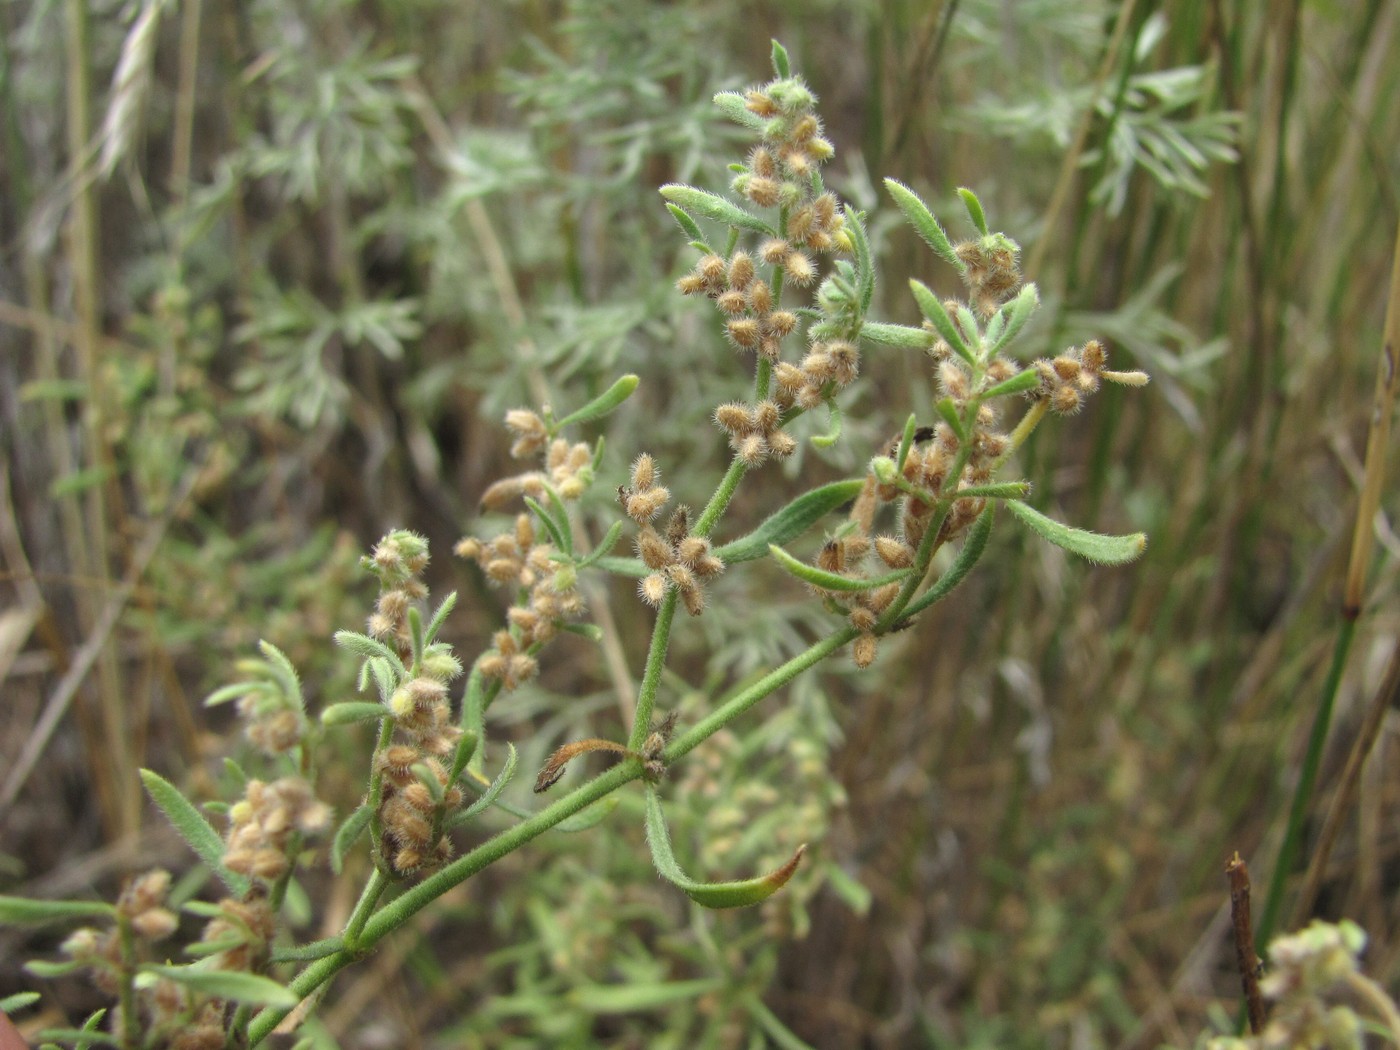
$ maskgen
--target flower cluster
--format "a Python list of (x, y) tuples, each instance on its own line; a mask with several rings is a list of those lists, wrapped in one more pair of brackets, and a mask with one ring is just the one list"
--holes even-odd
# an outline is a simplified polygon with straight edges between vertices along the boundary
[(381, 801), (377, 815), (381, 826), (380, 852), (395, 874), (402, 877), (440, 864), (451, 858), (451, 841), (442, 832), (442, 815), (459, 807), (462, 801), (462, 789), (449, 785), (449, 770), (439, 758), (424, 754), (418, 746), (393, 744), (375, 755), (375, 771), (381, 778)]
[(481, 496), (481, 505), (488, 509), (499, 509), (522, 496), (542, 498), (550, 486), (562, 500), (575, 501), (581, 496), (593, 479), (593, 450), (585, 443), (570, 443), (560, 438), (551, 439), (548, 427), (542, 417), (529, 409), (516, 409), (506, 413), (505, 424), (515, 438), (510, 450), (512, 458), (530, 458), (544, 451), (544, 470), (531, 470), (494, 482)]
[(770, 456), (781, 459), (791, 455), (797, 448), (797, 441), (780, 427), (782, 411), (778, 403), (772, 400), (764, 400), (753, 406), (739, 403), (725, 403), (715, 411), (715, 419), (719, 426), (728, 433), (730, 447), (747, 466), (757, 466)]
[(426, 596), (429, 590), (420, 577), (429, 562), (427, 539), (406, 530), (397, 530), (388, 534), (377, 544), (368, 558), (362, 560), (362, 564), (379, 578), (381, 589), (375, 612), (368, 621), (368, 634), (382, 640), (394, 638), (401, 653), (409, 651), (411, 640), (407, 611)]
[(643, 453), (634, 464), (630, 488), (619, 489), (619, 499), (627, 513), (640, 527), (635, 543), (638, 556), (651, 572), (640, 581), (639, 592), (648, 605), (657, 606), (671, 587), (677, 588), (689, 615), (697, 616), (704, 610), (705, 598), (702, 582), (722, 572), (725, 564), (712, 552), (709, 539), (691, 534), (687, 509), (682, 505), (674, 511), (662, 535), (650, 522), (670, 498), (669, 490), (656, 483), (657, 473), (653, 458)]
[(493, 636), (492, 650), (483, 656), (477, 665), (486, 677), (500, 681), (505, 689), (512, 690), (535, 677), (539, 667), (535, 654), (538, 648), (555, 637), (561, 625), (578, 619), (586, 611), (583, 597), (577, 588), (576, 569), (553, 561), (556, 550), (552, 544), (539, 541), (530, 515), (519, 514), (513, 531), (484, 542), (472, 537), (463, 538), (454, 549), (459, 556), (476, 561), (492, 584), (513, 586), (520, 595), (506, 615), (512, 629), (499, 631)]
[(330, 822), (331, 813), (328, 806), (314, 798), (310, 785), (300, 777), (285, 777), (271, 783), (253, 779), (247, 782), (244, 797), (229, 809), (230, 826), (224, 863), (229, 870), (273, 884), (289, 870), (294, 845), (293, 836), (299, 833), (314, 833), (324, 830)]

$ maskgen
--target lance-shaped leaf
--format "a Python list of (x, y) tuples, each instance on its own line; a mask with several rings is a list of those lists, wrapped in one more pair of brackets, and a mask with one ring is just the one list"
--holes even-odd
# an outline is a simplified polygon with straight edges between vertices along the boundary
[(333, 704), (324, 709), (320, 716), (321, 723), (326, 726), (349, 724), (358, 722), (378, 720), (389, 715), (383, 704), (365, 701), (353, 701)]
[(776, 232), (768, 223), (725, 198), (713, 193), (683, 184), (665, 184), (660, 189), (660, 193), (668, 200), (681, 206), (690, 212), (699, 214), (728, 226), (752, 230), (776, 237)]
[(984, 391), (981, 397), (990, 398), (1023, 393), (1035, 388), (1040, 382), (1039, 372), (1032, 368), (1022, 371)]
[(910, 286), (920, 310), (951, 348), (970, 365), (976, 365), (975, 357), (941, 301), (929, 288), (917, 279), (910, 279)]
[(866, 578), (852, 578), (824, 570), (797, 559), (778, 546), (771, 544), (769, 551), (776, 561), (789, 573), (807, 583), (824, 590), (844, 592), (858, 592), (874, 589), (898, 582), (908, 576), (911, 570), (907, 568), (896, 570), (878, 577)]
[(365, 659), (382, 659), (388, 662), (403, 678), (407, 678), (407, 670), (395, 651), (385, 644), (367, 635), (347, 630), (338, 630), (332, 638), (337, 645)]
[(756, 559), (766, 555), (770, 544), (784, 544), (801, 535), (827, 514), (856, 498), (864, 484), (863, 478), (831, 483), (806, 492), (772, 515), (746, 536), (718, 548), (713, 553), (727, 565)]
[(332, 870), (336, 875), (341, 872), (345, 856), (370, 823), (373, 811), (367, 802), (361, 804), (342, 822), (333, 839), (330, 857)]
[(983, 208), (979, 200), (971, 189), (961, 186), (957, 191), (968, 213), (970, 219), (979, 232), (984, 237), (988, 236), (989, 231)]
[(1142, 532), (1119, 536), (1110, 536), (1068, 526), (1050, 518), (1021, 501), (1011, 500), (1005, 504), (1021, 521), (1046, 540), (1092, 562), (1115, 565), (1131, 562), (1141, 555), (1146, 547), (1146, 536)]
[(918, 234), (939, 256), (952, 265), (961, 273), (965, 273), (966, 265), (958, 257), (944, 231), (922, 200), (909, 188), (896, 180), (887, 178), (884, 182), (887, 189)]
[[(477, 801), (447, 821), (447, 828), (456, 828), (492, 804), (514, 776), (518, 758), (517, 752), (513, 744), (508, 743), (508, 756), (501, 771), (486, 789)], [(470, 784), (473, 780), (469, 775), (464, 781)]]
[(680, 207), (673, 203), (667, 203), (666, 207), (675, 220), (697, 248), (710, 254), (710, 250), (704, 239), (703, 234), (693, 219)]
[(524, 502), (543, 525), (549, 534), (551, 540), (556, 548), (567, 553), (571, 553), (572, 543), (572, 535), (566, 523), (561, 530), (560, 524), (554, 518), (542, 505), (530, 496), (524, 496)]
[(140, 775), (147, 792), (162, 811), (175, 829), (200, 858), (235, 894), (242, 896), (249, 889), (249, 880), (244, 876), (230, 871), (223, 866), (224, 844), (222, 837), (184, 795), (175, 787), (153, 771), (142, 769)]
[(605, 751), (623, 756), (632, 754), (625, 746), (614, 741), (597, 738), (590, 738), (564, 744), (553, 752), (539, 772), (533, 789), (535, 793), (542, 793), (554, 785), (563, 775), (568, 763), (574, 758), (581, 754), (594, 751)]
[(300, 999), (296, 994), (272, 979), (251, 973), (223, 970), (205, 969), (198, 966), (172, 966), (147, 964), (142, 966), (142, 972), (166, 978), (207, 996), (239, 1002), (285, 1008), (295, 1006)]
[(623, 403), (636, 389), (640, 381), (636, 374), (627, 374), (615, 381), (608, 390), (583, 406), (556, 422), (555, 428), (596, 420), (610, 413)]
[(934, 342), (934, 336), (924, 328), (888, 323), (867, 321), (862, 324), (861, 337), (871, 342), (902, 349), (919, 350), (928, 350)]
[(844, 210), (846, 218), (846, 229), (849, 233), (854, 251), (858, 278), (858, 305), (861, 318), (868, 312), (873, 296), (875, 284), (875, 270), (870, 246), (863, 222), (864, 214), (847, 205)]
[(646, 832), (654, 863), (662, 876), (678, 887), (697, 903), (705, 907), (715, 909), (746, 906), (758, 903), (770, 896), (785, 884), (795, 871), (806, 848), (805, 844), (799, 847), (787, 863), (766, 875), (746, 880), (712, 883), (697, 882), (683, 873), (674, 856), (659, 797), (649, 786), (646, 790)]
[(965, 424), (958, 412), (956, 406), (951, 397), (944, 396), (935, 405), (935, 409), (943, 420), (953, 431), (960, 441), (966, 441), (968, 436)]
[(1003, 306), (998, 316), (1006, 318), (1005, 326), (995, 338), (989, 340), (991, 344), (990, 353), (996, 353), (1017, 335), (1039, 306), (1039, 297), (1036, 285), (1031, 282), (1022, 287), (1016, 298)]
[(765, 125), (764, 119), (748, 109), (746, 98), (741, 93), (725, 91), (713, 95), (713, 104), (736, 123), (754, 130), (762, 131)]
[(919, 596), (907, 606), (896, 627), (904, 625), (920, 612), (946, 597), (968, 574), (984, 552), (994, 523), (996, 504), (989, 504), (972, 524), (953, 563), (926, 592)]
[(458, 599), (458, 593), (454, 590), (446, 596), (435, 611), (425, 631), (425, 642), (429, 644), (433, 643), (445, 622), (447, 617), (456, 606)]
[(101, 901), (75, 901), (34, 899), (0, 895), (0, 926), (34, 926), (95, 917), (111, 918), (116, 916), (116, 907)]

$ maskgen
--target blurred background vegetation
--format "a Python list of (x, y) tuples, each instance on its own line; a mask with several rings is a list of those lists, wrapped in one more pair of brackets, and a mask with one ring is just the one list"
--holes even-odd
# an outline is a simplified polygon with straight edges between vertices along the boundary
[[(627, 370), (644, 383), (606, 430), (609, 456), (584, 515), (597, 537), (618, 514), (607, 495), (638, 450), (654, 452), (681, 499), (704, 500), (727, 455), (708, 414), (744, 383), (710, 313), (672, 289), (691, 259), (654, 189), (671, 180), (723, 191), (740, 145), (709, 102), (715, 91), (764, 80), (773, 36), (815, 88), (837, 155), (827, 182), (868, 215), (883, 274), (875, 316), (913, 323), (907, 276), (958, 289), (876, 189), (886, 175), (911, 183), (951, 221), (957, 185), (976, 188), (995, 226), (1018, 238), (1048, 306), (1022, 345), (1039, 355), (1101, 335), (1116, 367), (1151, 371), (1146, 392), (1105, 391), (1081, 417), (1047, 426), (1024, 464), (1041, 505), (1075, 524), (1151, 535), (1143, 563), (1094, 571), (1003, 527), (980, 571), (858, 675), (844, 658), (791, 688), (673, 770), (677, 849), (697, 873), (744, 875), (807, 840), (814, 862), (762, 909), (702, 916), (653, 876), (634, 797), (592, 831), (546, 836), (455, 893), (332, 989), (316, 1032), (326, 1046), (759, 1047), (1008, 1047), (1185, 1046), (1236, 1009), (1222, 864), (1236, 848), (1267, 878), (1335, 632), (1397, 217), (1400, 5), (1379, 0), (748, 2), (326, 0), (14, 0), (0, 9), (0, 594), (0, 891), (113, 896), (125, 875), (157, 863), (188, 872), (193, 860), (142, 799), (135, 769), (146, 766), (215, 799), (235, 727), (198, 703), (264, 637), (292, 656), (316, 705), (350, 697), (353, 661), (327, 643), (333, 629), (362, 623), (374, 594), (354, 559), (392, 526), (432, 538), (434, 591), (467, 597), (444, 635), (472, 659), (500, 619), (502, 599), (449, 553), (489, 481), (512, 471), (500, 416), (515, 405), (576, 406)], [(714, 694), (798, 650), (827, 619), (797, 587), (764, 569), (723, 579), (711, 613), (678, 632), (666, 702), (691, 719)], [(645, 651), (650, 617), (623, 580), (607, 602), (609, 651), (575, 639), (556, 648), (541, 680), (497, 705), (498, 733), (518, 741), (525, 770), (568, 736), (621, 736), (619, 691)], [(1358, 919), (1373, 937), (1367, 967), (1390, 988), (1400, 976), (1397, 736), (1383, 730), (1314, 912)], [(911, 411), (931, 412), (929, 368), (919, 356), (867, 350), (836, 450), (805, 449), (743, 492), (730, 517), (735, 534), (804, 487), (857, 472)], [(1386, 520), (1320, 783), (1319, 814), (1397, 633), (1395, 537)], [(334, 931), (354, 901), (319, 865), (304, 872), (306, 939)], [(343, 812), (356, 803), (368, 743), (345, 733), (320, 787)], [(0, 994), (35, 984), (18, 967), (56, 942), (0, 930)], [(98, 1005), (91, 988), (51, 983), (44, 1022)], [(506, 799), (532, 806), (523, 777)]]

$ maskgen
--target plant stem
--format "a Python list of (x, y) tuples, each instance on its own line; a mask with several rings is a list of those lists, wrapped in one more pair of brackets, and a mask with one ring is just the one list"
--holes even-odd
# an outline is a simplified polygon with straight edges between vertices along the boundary
[(679, 598), (679, 590), (672, 585), (664, 596), (658, 611), (643, 677), (639, 691), (628, 741), (628, 750), (639, 752), (649, 731), (653, 709), (669, 646), (669, 639)]
[(684, 755), (763, 699), (855, 638), (859, 632), (853, 627), (846, 626), (789, 660), (737, 694), (671, 742), (664, 752), (664, 759), (669, 763)]
[(359, 949), (359, 939), (367, 922), (388, 882), (381, 868), (375, 866), (344, 929), (344, 942), (346, 951), (355, 951)]
[(1313, 723), (1305, 756), (1290, 808), (1284, 839), (1276, 859), (1262, 916), (1256, 930), (1256, 946), (1262, 953), (1275, 931), (1285, 887), (1302, 839), (1303, 827), (1312, 798), (1323, 747), (1329, 730), (1332, 711), (1355, 630), (1356, 620), (1344, 619), (1337, 638), (1332, 661)]

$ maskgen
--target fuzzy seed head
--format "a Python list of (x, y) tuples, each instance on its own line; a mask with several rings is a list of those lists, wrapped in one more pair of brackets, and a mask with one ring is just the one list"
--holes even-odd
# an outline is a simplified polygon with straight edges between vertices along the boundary
[(1071, 386), (1059, 386), (1051, 396), (1050, 409), (1059, 415), (1071, 415), (1079, 411), (1082, 401), (1080, 393)]
[(746, 252), (736, 251), (729, 262), (727, 280), (730, 289), (742, 292), (748, 288), (755, 276), (755, 268), (752, 258)]
[(767, 319), (768, 329), (778, 339), (784, 338), (794, 331), (798, 322), (797, 316), (789, 311), (773, 311)]
[(863, 669), (871, 665), (876, 657), (877, 645), (877, 640), (875, 635), (867, 633), (858, 636), (852, 644), (852, 658), (857, 667)]
[(753, 175), (746, 180), (742, 191), (747, 198), (761, 207), (772, 207), (778, 204), (781, 198), (782, 185), (779, 180), (761, 175)]
[(759, 253), (764, 262), (770, 265), (780, 265), (791, 250), (791, 246), (784, 239), (770, 238), (761, 245)]
[(760, 315), (767, 315), (772, 310), (772, 294), (771, 289), (767, 283), (757, 279), (749, 289), (749, 301), (754, 311)]
[(665, 594), (667, 586), (665, 577), (658, 573), (652, 573), (642, 579), (639, 583), (639, 594), (643, 601), (653, 607), (659, 606)]
[(816, 268), (810, 257), (800, 251), (793, 251), (787, 255), (783, 265), (789, 280), (801, 287), (809, 285), (815, 278), (817, 274)]
[(726, 326), (727, 333), (732, 341), (741, 348), (751, 350), (757, 348), (760, 337), (760, 329), (757, 321), (750, 318), (731, 320)]
[(1106, 364), (1106, 350), (1101, 342), (1095, 339), (1087, 342), (1081, 352), (1081, 360), (1085, 369), (1095, 373), (1100, 372)]
[(747, 406), (740, 403), (727, 403), (719, 406), (715, 412), (715, 419), (720, 428), (732, 434), (747, 430), (752, 424), (751, 416)]

